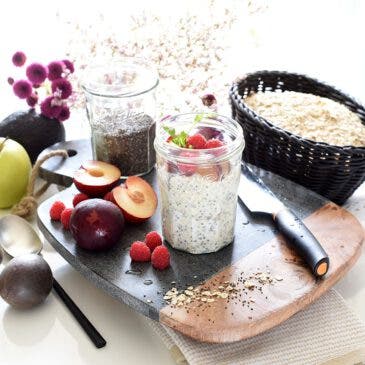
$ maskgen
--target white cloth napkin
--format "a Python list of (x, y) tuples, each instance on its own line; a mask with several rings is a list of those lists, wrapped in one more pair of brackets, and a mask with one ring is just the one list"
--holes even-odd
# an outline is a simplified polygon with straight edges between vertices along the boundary
[(208, 344), (195, 341), (173, 330), (154, 321), (150, 321), (150, 325), (169, 349), (177, 364), (202, 365), (287, 365), (351, 365), (365, 364), (365, 326), (348, 307), (341, 296), (335, 290), (331, 290), (306, 309), (298, 313), (279, 326), (253, 338), (229, 344)]

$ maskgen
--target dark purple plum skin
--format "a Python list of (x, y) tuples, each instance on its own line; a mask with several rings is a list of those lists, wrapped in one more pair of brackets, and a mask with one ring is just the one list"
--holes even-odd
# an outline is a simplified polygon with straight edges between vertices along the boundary
[(78, 246), (84, 249), (95, 251), (101, 251), (109, 249), (119, 242), (123, 232), (125, 223), (123, 215), (118, 207), (114, 204), (108, 201), (101, 199), (90, 199), (81, 202), (76, 206), (71, 216), (70, 225), (70, 230)]
[(0, 275), (0, 295), (10, 305), (18, 309), (27, 309), (42, 303), (47, 297), (52, 289), (53, 281), (53, 277), (51, 269), (47, 262), (40, 256), (35, 254), (34, 254), (25, 254), (12, 259), (3, 270)]

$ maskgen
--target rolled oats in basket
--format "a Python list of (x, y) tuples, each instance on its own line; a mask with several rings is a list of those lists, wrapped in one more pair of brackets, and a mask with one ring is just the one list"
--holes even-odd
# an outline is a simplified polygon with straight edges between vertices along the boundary
[(357, 114), (353, 113), (344, 105), (327, 98), (311, 94), (290, 91), (278, 92), (271, 92), (267, 91), (250, 94), (243, 100), (246, 105), (258, 114), (277, 126), (299, 136), (318, 142), (325, 142), (332, 145), (341, 146), (346, 146), (351, 145), (357, 147), (365, 146), (365, 128)]

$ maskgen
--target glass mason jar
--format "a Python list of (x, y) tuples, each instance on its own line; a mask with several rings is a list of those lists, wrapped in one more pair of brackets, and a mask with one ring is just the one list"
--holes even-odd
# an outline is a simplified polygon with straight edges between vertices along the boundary
[(157, 72), (144, 61), (132, 58), (127, 58), (112, 63), (87, 67), (84, 73), (81, 84), (86, 97), (86, 108), (91, 130), (92, 146), (94, 159), (110, 163), (116, 166), (121, 170), (122, 176), (142, 175), (151, 171), (155, 163), (155, 152), (153, 146), (155, 135), (155, 90), (159, 82)]
[[(214, 252), (233, 242), (237, 204), (237, 193), (241, 170), (241, 158), (244, 145), (243, 131), (240, 125), (230, 118), (211, 113), (209, 114), (184, 114), (166, 118), (157, 124), (155, 147), (157, 159), (157, 172), (160, 195), (163, 235), (172, 247), (194, 254), (200, 254)], [(175, 130), (175, 135), (185, 130), (189, 135), (199, 133), (208, 139), (215, 138), (224, 142), (223, 146), (209, 149), (196, 149), (182, 148), (172, 142), (168, 142), (169, 134), (166, 129)]]

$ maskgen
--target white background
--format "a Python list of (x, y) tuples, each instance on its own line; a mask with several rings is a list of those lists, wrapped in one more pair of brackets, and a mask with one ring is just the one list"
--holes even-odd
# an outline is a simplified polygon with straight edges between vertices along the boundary
[[(44, 252), (54, 271), (54, 275), (108, 341), (107, 348), (96, 350), (59, 300), (52, 294), (45, 304), (33, 310), (20, 312), (8, 307), (4, 302), (0, 301), (0, 365), (35, 364), (94, 364), (98, 365), (121, 364), (173, 364), (170, 355), (148, 327), (145, 319), (123, 304), (111, 298), (93, 286), (67, 264), (47, 243)], [(365, 1), (275, 1), (256, 1), (257, 5), (270, 7), (265, 11), (250, 15), (242, 9), (242, 21), (235, 31), (235, 46), (226, 50), (231, 76), (259, 69), (277, 69), (303, 72), (326, 81), (343, 89), (360, 100), (365, 101), (365, 48), (364, 44), (365, 26)], [(10, 59), (15, 50), (24, 50), (30, 58), (47, 61), (63, 58), (71, 38), (78, 37), (77, 33), (70, 34), (66, 21), (77, 22), (85, 26), (92, 23), (95, 37), (111, 29), (119, 34), (121, 38), (128, 38), (125, 23), (131, 13), (141, 9), (157, 11), (161, 14), (172, 19), (188, 8), (200, 13), (203, 20), (208, 21), (205, 17), (208, 1), (116, 1), (82, 2), (63, 0), (58, 2), (42, 1), (3, 1), (0, 5), (0, 117), (4, 117), (21, 106), (13, 95), (5, 79), (14, 71)], [(365, 321), (365, 259), (364, 254), (354, 269), (336, 287), (356, 313)], [(360, 189), (347, 205), (364, 223), (365, 219), (365, 196)], [(80, 119), (66, 122), (69, 138), (75, 138), (88, 133)], [(230, 4), (244, 8), (245, 2), (223, 0), (225, 5)], [(99, 12), (104, 13), (104, 24), (98, 24)], [(54, 193), (58, 190), (53, 187), (47, 195)]]

